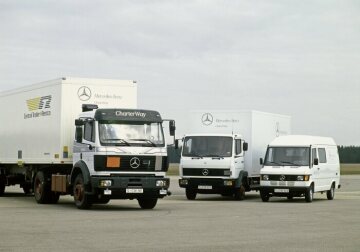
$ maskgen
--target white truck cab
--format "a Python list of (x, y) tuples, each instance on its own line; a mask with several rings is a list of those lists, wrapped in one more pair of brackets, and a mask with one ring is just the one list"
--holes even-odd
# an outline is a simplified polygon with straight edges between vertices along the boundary
[(335, 188), (340, 188), (340, 167), (337, 146), (332, 138), (314, 136), (292, 135), (281, 136), (272, 141), (267, 149), (265, 160), (260, 159), (260, 163), (264, 166), (260, 171), (260, 194), (263, 202), (267, 202), (271, 196), (289, 197), (288, 199), (305, 196), (306, 202), (312, 202), (314, 192), (326, 192), (329, 200), (334, 199)]

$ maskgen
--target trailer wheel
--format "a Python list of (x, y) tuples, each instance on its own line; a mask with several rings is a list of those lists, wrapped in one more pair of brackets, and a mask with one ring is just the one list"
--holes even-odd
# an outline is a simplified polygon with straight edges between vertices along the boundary
[(239, 200), (241, 201), (245, 199), (245, 188), (242, 184), (240, 187), (235, 189), (234, 196), (235, 200)]
[(334, 182), (331, 186), (330, 190), (327, 191), (327, 199), (329, 200), (333, 200), (335, 195), (335, 184)]
[(137, 199), (139, 204), (142, 209), (152, 209), (156, 206), (157, 202), (158, 199), (156, 198), (139, 198)]
[(194, 189), (188, 188), (186, 188), (186, 196), (188, 200), (195, 200), (197, 193)]
[(263, 202), (268, 202), (270, 197), (269, 194), (269, 193), (262, 191), (260, 191), (260, 195)]
[(78, 209), (88, 209), (90, 208), (92, 204), (91, 197), (85, 193), (85, 187), (84, 183), (83, 176), (80, 172), (75, 179), (73, 189), (74, 200), (75, 204)]
[(36, 174), (34, 181), (34, 196), (37, 203), (41, 204), (45, 204), (50, 203), (51, 199), (51, 193), (50, 188), (46, 183), (46, 179), (44, 172), (40, 171), (39, 170)]
[(313, 195), (314, 193), (313, 184), (311, 185), (310, 186), (306, 191), (305, 194), (305, 198), (306, 202), (310, 203), (311, 202), (313, 201)]
[(0, 196), (2, 196), (4, 194), (6, 185), (6, 177), (2, 175), (0, 177)]

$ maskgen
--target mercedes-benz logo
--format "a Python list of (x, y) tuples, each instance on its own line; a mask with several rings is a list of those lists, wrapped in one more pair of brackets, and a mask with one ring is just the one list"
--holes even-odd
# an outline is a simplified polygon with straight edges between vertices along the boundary
[(213, 116), (209, 113), (205, 113), (204, 115), (203, 113), (202, 120), (201, 118), (203, 124), (207, 126), (212, 124), (213, 122)]
[(207, 169), (203, 169), (202, 171), (202, 175), (205, 176), (207, 176), (209, 174), (209, 170)]
[(285, 175), (281, 175), (280, 177), (280, 181), (285, 181)]
[(131, 168), (135, 169), (139, 167), (140, 165), (140, 159), (138, 157), (134, 157), (130, 159), (130, 164)]
[(77, 93), (80, 100), (82, 101), (86, 101), (90, 99), (92, 94), (90, 88), (86, 87), (87, 86), (83, 86), (79, 88)]

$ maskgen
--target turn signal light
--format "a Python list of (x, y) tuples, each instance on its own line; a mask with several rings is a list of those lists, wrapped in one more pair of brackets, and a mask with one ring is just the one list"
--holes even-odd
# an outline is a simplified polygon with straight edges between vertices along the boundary
[(107, 157), (106, 167), (107, 166), (109, 168), (119, 168), (120, 166), (120, 157)]

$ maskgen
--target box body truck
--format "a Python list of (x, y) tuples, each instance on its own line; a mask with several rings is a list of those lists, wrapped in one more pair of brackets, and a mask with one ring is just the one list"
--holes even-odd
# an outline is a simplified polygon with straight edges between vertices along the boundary
[(234, 195), (236, 199), (243, 199), (246, 191), (255, 190), (259, 188), (260, 180), (260, 169), (259, 158), (264, 157), (267, 145), (275, 138), (281, 135), (286, 135), (290, 133), (291, 125), (291, 117), (284, 115), (274, 114), (256, 111), (244, 110), (231, 111), (227, 110), (200, 110), (191, 112), (191, 134), (186, 134), (183, 138), (183, 140), (179, 170), (180, 177), (179, 182), (180, 187), (185, 188), (187, 199), (195, 199), (197, 193), (218, 193), (224, 195)]
[(291, 200), (294, 197), (305, 197), (306, 202), (312, 202), (314, 192), (326, 192), (328, 200), (334, 199), (335, 192), (335, 188), (340, 188), (340, 168), (338, 151), (337, 146), (332, 138), (326, 137), (298, 135), (289, 135), (277, 138), (270, 143), (267, 149), (265, 160), (259, 162), (264, 164), (261, 173), (261, 179), (260, 194), (263, 201), (266, 202), (273, 196), (286, 197)]
[[(168, 195), (169, 180), (164, 176), (167, 169), (167, 158), (166, 145), (162, 125), (163, 121), (159, 113), (155, 111), (137, 109), (137, 85), (135, 81), (100, 79), (70, 78), (61, 78), (0, 93), (0, 194), (4, 193), (6, 186), (20, 184), (26, 194), (33, 192), (37, 203), (56, 203), (60, 195), (71, 194), (78, 208), (89, 208), (92, 204), (109, 202), (110, 199), (138, 199), (141, 208), (154, 208), (158, 199)], [(171, 120), (172, 134), (175, 127)]]

